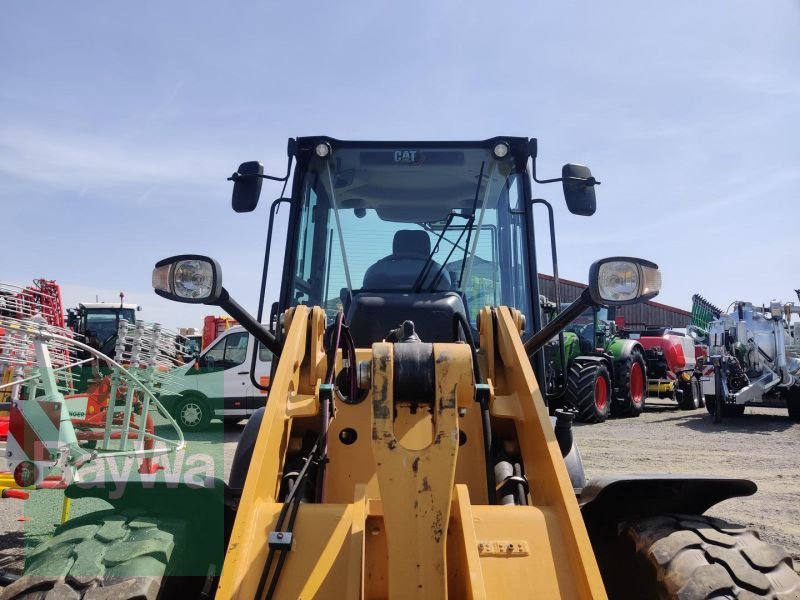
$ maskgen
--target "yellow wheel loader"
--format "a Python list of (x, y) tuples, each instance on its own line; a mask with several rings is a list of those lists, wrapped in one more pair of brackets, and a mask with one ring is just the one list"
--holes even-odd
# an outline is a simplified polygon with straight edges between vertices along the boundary
[[(588, 307), (624, 305), (656, 295), (661, 277), (655, 264), (631, 257), (612, 257), (592, 263), (586, 293), (544, 326), (539, 309), (532, 183), (561, 182), (569, 211), (588, 216), (595, 212), (595, 180), (586, 166), (567, 164), (559, 178), (539, 180), (536, 173), (537, 140), (504, 136), (476, 142), (353, 142), (321, 137), (290, 139), (286, 176), (267, 176), (258, 162), (243, 163), (234, 175), (233, 209), (240, 213), (255, 210), (264, 178), (291, 183), (291, 194), (272, 203), (258, 312), (253, 317), (223, 288), (221, 267), (210, 257), (189, 254), (158, 261), (152, 276), (155, 293), (180, 302), (214, 304), (230, 314), (275, 355), (266, 408), (252, 416), (242, 434), (227, 484), (211, 479), (198, 486), (128, 486), (122, 498), (110, 498), (102, 488), (71, 487), (69, 497), (106, 497), (115, 508), (69, 522), (29, 558), (27, 575), (7, 588), (4, 598), (214, 598), (222, 599), (503, 598), (795, 598), (800, 592), (800, 580), (784, 550), (762, 543), (750, 529), (702, 515), (709, 507), (725, 499), (753, 494), (757, 486), (743, 479), (665, 475), (608, 477), (587, 481), (571, 431), (572, 413), (559, 410), (551, 418), (539, 387), (545, 372), (541, 349)], [(269, 267), (283, 269), (278, 300), (265, 318), (265, 289)], [(285, 247), (282, 265), (269, 264), (272, 243)], [(275, 224), (279, 209), (288, 217), (288, 227)]]

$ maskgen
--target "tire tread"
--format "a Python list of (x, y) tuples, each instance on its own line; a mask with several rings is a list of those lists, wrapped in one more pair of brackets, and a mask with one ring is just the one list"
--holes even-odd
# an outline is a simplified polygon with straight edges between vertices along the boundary
[(182, 536), (188, 524), (177, 519), (161, 518), (157, 520), (137, 514), (125, 514), (115, 510), (107, 510), (79, 517), (60, 526), (51, 539), (41, 544), (30, 553), (24, 576), (7, 587), (0, 595), (0, 600), (32, 600), (36, 598), (71, 598), (87, 600), (156, 600), (178, 537)]
[[(637, 347), (633, 349), (628, 357), (617, 362), (615, 367), (616, 373), (616, 383), (619, 393), (618, 401), (611, 406), (615, 416), (630, 417), (637, 417), (641, 415), (644, 410), (647, 396), (647, 373), (646, 362), (644, 354), (640, 348)], [(635, 362), (639, 362), (643, 370), (644, 391), (641, 403), (637, 405), (633, 403), (630, 391), (630, 374), (632, 366)]]
[(632, 541), (636, 554), (655, 570), (657, 591), (653, 597), (692, 600), (711, 598), (800, 598), (800, 576), (793, 570), (791, 557), (782, 548), (762, 542), (755, 530), (707, 516), (676, 514), (629, 520), (620, 524), (619, 535)]
[[(609, 408), (612, 400), (611, 396), (612, 388), (606, 367), (595, 362), (583, 362), (576, 360), (570, 366), (567, 382), (567, 396), (568, 400), (578, 412), (577, 419), (582, 422), (591, 423), (599, 423), (605, 421), (609, 413)], [(606, 411), (600, 412), (596, 407), (594, 397), (594, 384), (599, 373), (606, 378), (608, 397)]]

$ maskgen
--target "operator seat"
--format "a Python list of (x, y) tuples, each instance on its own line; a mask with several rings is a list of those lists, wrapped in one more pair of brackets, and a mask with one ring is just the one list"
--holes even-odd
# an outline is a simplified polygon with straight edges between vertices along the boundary
[[(413, 287), (431, 252), (431, 245), (430, 238), (427, 232), (420, 230), (400, 230), (395, 233), (393, 240), (393, 253), (381, 259), (367, 269), (364, 276), (363, 285), (363, 290), (403, 291), (407, 292), (413, 291)], [(431, 289), (433, 281), (443, 266), (432, 260), (421, 291), (445, 291), (450, 290), (452, 286), (450, 274), (447, 269), (443, 269), (435, 287)]]
[(414, 321), (417, 332), (423, 342), (452, 342), (456, 340), (454, 321), (457, 313), (466, 318), (467, 313), (460, 293), (452, 290), (451, 276), (447, 269), (443, 269), (434, 287), (433, 282), (442, 266), (432, 260), (420, 292), (414, 293), (413, 287), (431, 252), (431, 243), (427, 232), (419, 230), (400, 230), (394, 234), (392, 254), (381, 259), (368, 268), (364, 276), (362, 289), (353, 291), (352, 302), (346, 301), (347, 289), (343, 290), (343, 303), (353, 339), (357, 347), (367, 347), (386, 338), (390, 331), (398, 327), (406, 320)]

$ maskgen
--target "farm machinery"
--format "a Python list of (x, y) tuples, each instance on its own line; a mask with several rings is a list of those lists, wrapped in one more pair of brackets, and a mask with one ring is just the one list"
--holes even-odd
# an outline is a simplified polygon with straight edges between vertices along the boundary
[[(709, 597), (746, 593), (764, 597), (798, 592), (800, 583), (785, 552), (763, 545), (752, 531), (702, 515), (723, 499), (755, 493), (755, 483), (734, 478), (659, 476), (608, 477), (587, 482), (571, 430), (572, 414), (561, 410), (550, 417), (537, 381), (544, 381), (543, 347), (588, 308), (632, 303), (657, 294), (661, 276), (652, 262), (616, 256), (592, 264), (585, 293), (545, 324), (539, 307), (531, 182), (561, 182), (570, 212), (588, 216), (594, 213), (596, 181), (586, 167), (568, 163), (554, 180), (536, 178), (537, 140), (504, 136), (476, 142), (350, 142), (324, 137), (290, 139), (286, 176), (267, 176), (259, 162), (243, 163), (234, 174), (233, 209), (243, 213), (256, 209), (264, 178), (288, 183), (294, 165), (291, 196), (271, 203), (259, 309), (251, 316), (224, 286), (221, 266), (211, 257), (189, 254), (157, 261), (152, 280), (156, 294), (176, 301), (214, 305), (228, 313), (274, 355), (268, 405), (252, 416), (242, 433), (227, 482), (209, 479), (199, 488), (155, 486), (150, 490), (130, 490), (136, 502), (91, 492), (110, 501), (115, 509), (67, 522), (29, 563), (30, 574), (8, 587), (3, 598), (34, 598), (52, 591), (83, 598), (498, 598)], [(284, 263), (269, 265), (276, 214), (279, 207), (289, 208)], [(268, 270), (277, 267), (284, 274), (274, 319), (262, 326)], [(185, 515), (185, 506), (207, 507), (204, 521)], [(93, 547), (93, 571), (82, 558), (86, 547)], [(88, 491), (70, 485), (66, 495), (81, 498)], [(219, 540), (208, 531), (216, 523), (226, 524)], [(251, 384), (260, 386), (250, 363)]]
[[(120, 293), (120, 303), (100, 302), (81, 302), (77, 307), (67, 309), (66, 318), (66, 325), (85, 340), (86, 344), (113, 358), (116, 347), (116, 336), (121, 319), (134, 326), (136, 322), (136, 312), (142, 310), (141, 306), (129, 303), (124, 303), (124, 293)], [(83, 352), (82, 356), (87, 357), (87, 353)]]
[[(546, 381), (548, 385), (547, 396), (552, 408), (559, 405), (573, 408), (579, 421), (591, 423), (605, 422), (609, 415), (636, 417), (643, 413), (647, 392), (647, 367), (644, 347), (636, 340), (620, 337), (606, 307), (594, 307), (587, 310), (566, 327), (564, 331), (545, 346), (548, 374)], [(542, 305), (545, 313), (551, 318), (556, 314), (554, 303), (544, 301)]]
[[(140, 459), (139, 474), (152, 474), (159, 468), (152, 459), (183, 447), (182, 433), (178, 432), (176, 441), (155, 435), (151, 409), (161, 409), (154, 392), (169, 388), (171, 376), (169, 372), (175, 365), (174, 335), (153, 324), (120, 322), (115, 336), (118, 362), (77, 339), (75, 332), (65, 327), (60, 311), (48, 312), (56, 304), (50, 294), (59, 293), (55, 285), (35, 296), (18, 291), (14, 286), (0, 283), (0, 297), (4, 300), (0, 322), (0, 392), (4, 397), (0, 441), (4, 442), (4, 457), (9, 472), (0, 473), (0, 488), (16, 491), (16, 497), (27, 498), (27, 490), (64, 487), (81, 479), (81, 467), (99, 459), (112, 460), (131, 457)], [(78, 392), (75, 386), (81, 370), (93, 371), (96, 379), (89, 379), (88, 389)], [(101, 360), (110, 365), (111, 374), (101, 378), (96, 362)], [(65, 501), (61, 518), (66, 519), (70, 505)], [(88, 354), (90, 358), (80, 358), (78, 354)]]
[(707, 347), (697, 344), (692, 337), (665, 327), (648, 326), (640, 328), (631, 327), (620, 330), (620, 335), (625, 338), (636, 340), (643, 349), (648, 371), (647, 390), (649, 396), (659, 398), (674, 399), (682, 410), (694, 410), (705, 405), (700, 377), (707, 358)]
[[(800, 422), (800, 322), (793, 320), (793, 315), (800, 315), (800, 306), (790, 302), (785, 303), (773, 301), (766, 305), (758, 306), (746, 301), (735, 301), (730, 312), (724, 313), (697, 295), (693, 300), (698, 307), (706, 309), (705, 319), (696, 319), (695, 330), (707, 335), (710, 358), (714, 368), (713, 377), (708, 377), (709, 392), (706, 396), (707, 410), (719, 421), (726, 415), (742, 415), (746, 406), (757, 406), (786, 408), (791, 419)], [(800, 301), (800, 291), (796, 292)]]

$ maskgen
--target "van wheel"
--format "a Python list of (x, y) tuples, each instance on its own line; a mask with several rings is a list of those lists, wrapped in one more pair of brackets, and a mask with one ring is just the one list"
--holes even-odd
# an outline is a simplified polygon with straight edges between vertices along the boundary
[(211, 412), (206, 401), (197, 396), (192, 395), (183, 397), (176, 405), (173, 411), (173, 415), (178, 424), (184, 432), (202, 431), (206, 430), (211, 420)]

